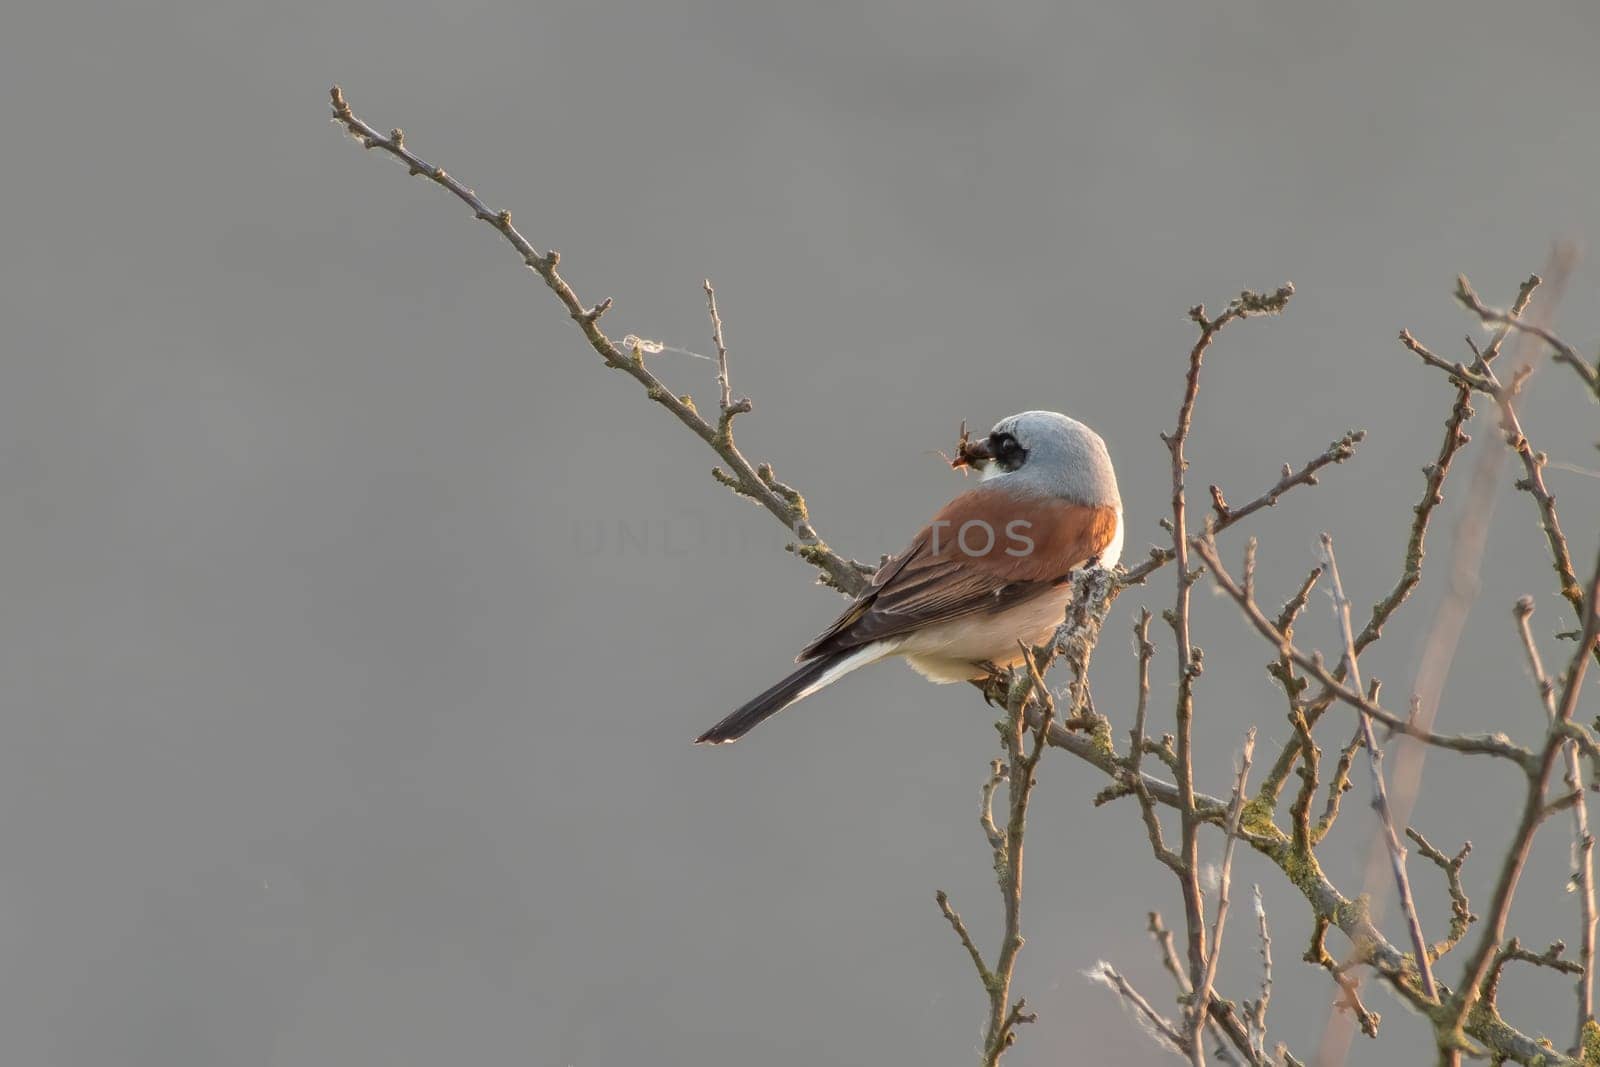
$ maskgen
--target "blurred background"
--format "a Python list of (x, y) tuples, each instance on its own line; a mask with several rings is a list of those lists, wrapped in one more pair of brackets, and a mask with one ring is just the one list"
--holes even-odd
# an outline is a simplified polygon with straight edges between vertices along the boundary
[[(1450, 403), (1449, 389), (1394, 341), (1402, 325), (1453, 359), (1476, 327), (1449, 297), (1457, 271), (1502, 305), (1558, 239), (1596, 238), (1600, 9), (1583, 2), (866, 3), (181, 3), (22, 6), (0, 41), (0, 122), (9, 162), (0, 212), (0, 544), (0, 1030), (6, 1062), (43, 1065), (821, 1064), (971, 1062), (981, 1037), (983, 994), (932, 895), (945, 887), (988, 949), (1000, 926), (988, 851), (974, 817), (996, 717), (964, 686), (933, 688), (897, 665), (861, 673), (726, 750), (695, 749), (688, 739), (776, 677), (841, 603), (782, 549), (783, 530), (710, 480), (711, 454), (597, 359), (513, 253), (456, 202), (328, 125), (327, 86), (339, 80), (359, 114), (461, 177), (561, 262), (585, 302), (616, 297), (607, 328), (709, 352), (701, 279), (718, 284), (746, 452), (804, 491), (824, 537), (862, 560), (895, 550), (961, 483), (935, 455), (956, 433), (1032, 406), (1067, 410), (1101, 430), (1119, 467), (1134, 562), (1160, 539), (1169, 475), (1159, 433), (1173, 422), (1195, 302), (1218, 310), (1241, 288), (1299, 287), (1286, 317), (1234, 326), (1210, 354), (1191, 444), (1192, 481), (1244, 502), (1352, 426), (1371, 432), (1355, 459), (1260, 518), (1262, 600), (1282, 601), (1331, 531), (1360, 617), (1396, 580), (1405, 529)], [(1147, 910), (1181, 911), (1128, 800), (1095, 810), (1096, 774), (1052, 753), (1034, 803), (1020, 991), (1039, 1012), (1008, 1064), (1155, 1064), (1167, 1060), (1084, 970), (1109, 959), (1162, 1007), (1173, 995), (1144, 931)], [(1440, 728), (1538, 736), (1543, 718), (1512, 637), (1511, 603), (1533, 592), (1547, 658), (1568, 626), (1532, 510), (1506, 466), (1479, 596), (1441, 710)], [(1261, 644), (1231, 607), (1202, 592), (1196, 605), (1200, 784), (1221, 793), (1248, 724), (1270, 756), (1289, 734)], [(1505, 767), (1432, 757), (1415, 822), (1447, 852), (1472, 838), (1466, 883), (1481, 911), (1522, 787)], [(1524, 409), (1550, 479), (1584, 568), (1600, 527), (1595, 414), (1566, 369), (1540, 366)], [(1241, 853), (1236, 901), (1260, 880), (1276, 937), (1275, 1035), (1309, 1058), (1334, 989), (1302, 962), (1309, 910), (1276, 871)], [(1402, 707), (1444, 577), (1458, 506), (1490, 421), (1481, 414), (1430, 543), (1428, 582), (1363, 666)], [(1564, 820), (1541, 836), (1511, 924), (1527, 944), (1577, 938)], [(1171, 598), (1166, 580), (1118, 601), (1097, 661), (1097, 698), (1123, 738), (1132, 718), (1131, 615)], [(1522, 969), (1501, 1001), (1519, 1027), (1569, 1039), (1569, 980)], [(1384, 1038), (1356, 1043), (1352, 1063), (1420, 1062), (1427, 1027), (1374, 990)], [(1361, 780), (1323, 863), (1353, 893), (1372, 822)], [(1573, 273), (1555, 323), (1586, 351), (1600, 338), (1593, 255)], [(1253, 996), (1257, 960), (1246, 907), (1232, 926), (1221, 991)], [(674, 388), (714, 401), (713, 365), (668, 351), (652, 361)], [(1449, 919), (1441, 876), (1419, 860), (1411, 868), (1430, 935)], [(1155, 721), (1170, 724), (1174, 655), (1159, 625)], [(1332, 616), (1320, 595), (1300, 634), (1334, 655)], [(1335, 711), (1324, 744), (1343, 743), (1354, 723)]]

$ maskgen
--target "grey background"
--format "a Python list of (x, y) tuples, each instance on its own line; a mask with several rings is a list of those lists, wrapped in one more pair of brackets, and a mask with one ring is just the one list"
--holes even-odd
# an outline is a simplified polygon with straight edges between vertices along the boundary
[[(1355, 424), (1373, 432), (1356, 460), (1261, 519), (1263, 597), (1281, 599), (1331, 529), (1357, 601), (1369, 605), (1397, 574), (1401, 536), (1448, 404), (1447, 390), (1392, 340), (1402, 324), (1453, 356), (1470, 324), (1447, 295), (1458, 270), (1501, 303), (1558, 237), (1595, 239), (1599, 9), (1588, 3), (820, 4), (208, 3), (23, 5), (0, 37), (1, 239), (0, 556), (0, 1034), (6, 1063), (48, 1065), (969, 1063), (980, 1037), (981, 991), (932, 898), (944, 886), (990, 946), (999, 909), (974, 811), (994, 718), (965, 687), (931, 688), (898, 666), (862, 673), (728, 750), (694, 749), (687, 740), (776, 675), (840, 605), (783, 552), (776, 524), (710, 481), (710, 454), (597, 361), (507, 248), (439, 190), (356, 148), (326, 121), (326, 86), (341, 80), (359, 112), (470, 182), (562, 262), (583, 299), (618, 298), (607, 327), (706, 351), (701, 277), (719, 283), (737, 391), (755, 396), (740, 441), (806, 492), (825, 537), (862, 559), (895, 549), (960, 483), (933, 455), (955, 432), (1034, 405), (1074, 412), (1105, 433), (1122, 476), (1132, 560), (1158, 539), (1189, 304), (1291, 279), (1301, 288), (1287, 317), (1229, 332), (1210, 361), (1195, 427), (1193, 481), (1244, 500)], [(1171, 997), (1143, 933), (1145, 909), (1179, 907), (1127, 804), (1091, 809), (1099, 778), (1052, 756), (1037, 797), (1020, 990), (1042, 1014), (1008, 1062), (1146, 1064), (1164, 1059), (1083, 969), (1110, 958), (1162, 1005)], [(1509, 636), (1512, 599), (1537, 592), (1541, 635), (1566, 626), (1527, 499), (1510, 492), (1508, 467), (1482, 590), (1447, 697), (1443, 724), (1535, 736), (1540, 714)], [(1201, 595), (1200, 771), (1218, 792), (1245, 725), (1259, 722), (1266, 754), (1288, 734), (1260, 645), (1227, 606)], [(1434, 758), (1417, 821), (1444, 847), (1475, 840), (1468, 883), (1481, 907), (1520, 786), (1503, 767)], [(1276, 872), (1241, 856), (1239, 881), (1262, 880), (1278, 937), (1277, 1033), (1308, 1056), (1331, 996), (1327, 977), (1300, 964), (1307, 911)], [(1594, 469), (1595, 418), (1565, 370), (1547, 369), (1529, 387), (1538, 447)], [(1512, 927), (1533, 944), (1574, 932), (1562, 824), (1541, 837)], [(1098, 662), (1100, 702), (1123, 732), (1131, 719), (1130, 613), (1169, 598), (1164, 584), (1119, 602)], [(1401, 614), (1367, 669), (1405, 693), (1438, 582)], [(1519, 972), (1505, 998), (1512, 1020), (1567, 1038), (1567, 982)], [(1592, 560), (1600, 497), (1594, 475), (1551, 470), (1579, 559)], [(1386, 1041), (1356, 1045), (1355, 1063), (1418, 1061), (1426, 1028), (1377, 992)], [(1558, 323), (1586, 349), (1600, 336), (1593, 258), (1574, 275)], [(1371, 818), (1358, 799), (1326, 852), (1329, 873), (1352, 891)], [(711, 401), (710, 365), (668, 353), (654, 363), (675, 386)], [(1221, 978), (1228, 996), (1249, 995), (1255, 960), (1244, 920)], [(1438, 872), (1414, 868), (1430, 932), (1447, 920)], [(1460, 492), (1452, 491), (1429, 560), (1439, 577)], [(1325, 599), (1302, 631), (1308, 643), (1333, 648)], [(1155, 694), (1170, 697), (1173, 656), (1164, 631)]]

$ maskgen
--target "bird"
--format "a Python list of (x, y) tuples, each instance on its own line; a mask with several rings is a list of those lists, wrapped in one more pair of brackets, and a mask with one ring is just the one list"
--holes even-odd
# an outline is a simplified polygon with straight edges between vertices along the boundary
[(869, 664), (897, 656), (930, 680), (941, 683), (980, 679), (1023, 661), (1022, 644), (1032, 648), (1047, 641), (1064, 620), (1075, 572), (1091, 566), (1115, 567), (1123, 545), (1122, 508), (1113, 465), (1103, 439), (1085, 424), (1061, 413), (1035, 409), (1004, 418), (983, 438), (971, 439), (964, 429), (952, 467), (978, 471), (981, 481), (946, 504), (899, 555), (886, 559), (874, 574), (866, 591), (795, 658), (800, 667), (696, 737), (696, 744), (731, 744), (783, 709)]

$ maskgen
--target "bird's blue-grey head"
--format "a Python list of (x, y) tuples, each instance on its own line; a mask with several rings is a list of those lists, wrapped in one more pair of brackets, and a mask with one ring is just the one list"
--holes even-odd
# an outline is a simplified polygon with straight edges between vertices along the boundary
[(1116, 507), (1120, 517), (1121, 502), (1113, 467), (1103, 439), (1086, 425), (1066, 415), (1049, 411), (1026, 411), (998, 421), (984, 441), (974, 443), (972, 451), (986, 460), (983, 470), (984, 482), (1003, 480), (1009, 490), (1064, 498), (1080, 504)]

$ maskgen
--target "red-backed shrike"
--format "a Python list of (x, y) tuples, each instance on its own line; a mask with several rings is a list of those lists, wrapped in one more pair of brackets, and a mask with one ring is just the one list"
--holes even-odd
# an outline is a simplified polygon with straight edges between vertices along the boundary
[(1122, 509), (1113, 467), (1103, 440), (1086, 425), (1056, 412), (1028, 411), (1004, 419), (981, 441), (965, 441), (953, 465), (981, 469), (981, 484), (951, 500), (899, 555), (885, 562), (874, 575), (869, 590), (799, 654), (797, 671), (733, 712), (697, 739), (697, 743), (727, 743), (737, 740), (767, 718), (862, 666), (893, 656), (904, 656), (913, 668), (938, 683), (973, 679), (1022, 661), (1019, 641), (1032, 647), (1045, 643), (1065, 618), (1073, 572), (1088, 565), (1115, 566), (1123, 544)]

